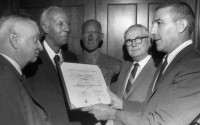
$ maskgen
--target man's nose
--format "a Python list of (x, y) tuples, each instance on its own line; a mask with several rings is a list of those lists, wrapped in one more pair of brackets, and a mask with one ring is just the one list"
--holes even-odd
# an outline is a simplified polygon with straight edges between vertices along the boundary
[(70, 26), (68, 24), (64, 24), (63, 28), (65, 32), (66, 31), (69, 32), (70, 30)]
[(40, 52), (41, 50), (42, 52), (43, 48), (39, 40), (38, 41), (38, 48)]
[(92, 34), (90, 33), (88, 37), (88, 39), (90, 42), (93, 38)]
[(151, 28), (150, 33), (151, 36), (155, 34), (157, 29), (154, 23)]

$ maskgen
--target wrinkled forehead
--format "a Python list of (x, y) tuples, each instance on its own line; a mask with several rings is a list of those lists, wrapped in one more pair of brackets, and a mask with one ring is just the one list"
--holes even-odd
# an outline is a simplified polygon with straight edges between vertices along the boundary
[(133, 39), (137, 37), (141, 37), (148, 36), (148, 34), (144, 29), (135, 27), (134, 28), (130, 28), (127, 32), (125, 36), (126, 40), (128, 38), (132, 38)]
[(64, 20), (64, 21), (68, 22), (68, 17), (64, 11), (59, 9), (54, 9), (56, 10), (51, 10), (48, 14), (49, 19), (52, 20)]
[(101, 27), (98, 23), (93, 21), (94, 22), (91, 22), (85, 23), (82, 30), (84, 31), (82, 32), (101, 32)]

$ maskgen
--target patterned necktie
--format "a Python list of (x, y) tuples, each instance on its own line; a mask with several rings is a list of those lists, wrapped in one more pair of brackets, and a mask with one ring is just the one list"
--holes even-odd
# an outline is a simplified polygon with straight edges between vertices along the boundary
[[(133, 70), (131, 72), (132, 78), (134, 79), (136, 73), (139, 66), (139, 65), (140, 64), (136, 63), (135, 62)], [(127, 94), (132, 86), (130, 76), (126, 87), (125, 91)]]

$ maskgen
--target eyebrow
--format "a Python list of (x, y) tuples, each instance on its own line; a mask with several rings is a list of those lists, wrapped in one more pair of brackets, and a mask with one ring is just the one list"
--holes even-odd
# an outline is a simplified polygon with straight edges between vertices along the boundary
[(153, 20), (153, 24), (155, 22), (162, 21), (159, 17), (158, 19)]

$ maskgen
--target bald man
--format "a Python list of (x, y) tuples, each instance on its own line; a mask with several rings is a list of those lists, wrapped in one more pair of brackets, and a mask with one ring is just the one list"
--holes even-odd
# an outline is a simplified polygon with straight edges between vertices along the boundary
[(78, 55), (78, 59), (80, 63), (88, 64), (92, 64), (97, 65), (99, 66), (103, 74), (105, 80), (108, 86), (110, 85), (117, 76), (116, 75), (120, 72), (121, 66), (121, 61), (117, 59), (107, 55), (101, 52), (100, 49), (103, 43), (103, 38), (104, 34), (102, 33), (102, 29), (101, 25), (97, 20), (91, 19), (87, 21), (82, 25), (82, 36), (81, 45), (83, 49), (83, 53), (82, 53)]
[(28, 64), (36, 61), (40, 51), (43, 49), (39, 41), (39, 29), (36, 23), (32, 20), (28, 18), (19, 16), (11, 16), (5, 17), (0, 19), (0, 70), (1, 68), (0, 77), (0, 117), (0, 124), (3, 125), (50, 125), (50, 122), (47, 113), (37, 99), (26, 86), (27, 84), (24, 78), (23, 78), (21, 69), (22, 69)]

